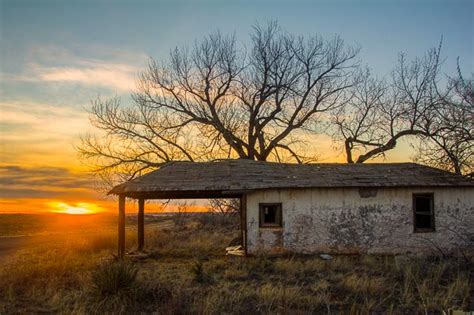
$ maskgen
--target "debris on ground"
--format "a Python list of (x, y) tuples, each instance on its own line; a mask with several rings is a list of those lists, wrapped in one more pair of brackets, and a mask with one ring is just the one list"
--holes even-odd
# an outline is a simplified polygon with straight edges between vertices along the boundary
[(236, 245), (238, 246), (231, 246), (226, 248), (226, 255), (229, 256), (245, 256), (245, 253), (242, 246), (240, 245)]
[(331, 255), (327, 254), (321, 254), (319, 255), (321, 259), (326, 260), (332, 260), (333, 258)]

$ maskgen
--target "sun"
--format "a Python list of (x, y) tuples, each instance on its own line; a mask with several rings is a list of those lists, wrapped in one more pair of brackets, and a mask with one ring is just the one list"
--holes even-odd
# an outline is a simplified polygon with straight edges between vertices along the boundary
[(87, 214), (92, 214), (104, 211), (102, 208), (94, 204), (90, 203), (86, 203), (82, 202), (73, 204), (73, 205), (63, 202), (50, 202), (48, 204), (51, 210), (49, 211), (56, 213), (72, 214), (76, 215)]

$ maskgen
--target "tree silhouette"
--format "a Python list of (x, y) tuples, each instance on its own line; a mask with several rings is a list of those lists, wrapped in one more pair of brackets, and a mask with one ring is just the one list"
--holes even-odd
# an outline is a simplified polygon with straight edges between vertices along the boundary
[(437, 104), (437, 99), (434, 93), (434, 85), (439, 65), (439, 50), (432, 49), (422, 58), (418, 58), (411, 62), (407, 61), (405, 55), (401, 54), (397, 66), (393, 71), (390, 80), (374, 78), (367, 69), (360, 74), (359, 84), (355, 85), (351, 92), (350, 100), (342, 107), (333, 113), (333, 121), (336, 127), (336, 134), (344, 143), (346, 158), (348, 163), (362, 163), (379, 156), (395, 148), (399, 140), (411, 136), (422, 136), (426, 137), (435, 132), (433, 122)]
[(358, 65), (359, 49), (347, 46), (338, 36), (328, 40), (318, 36), (307, 38), (287, 34), (274, 21), (264, 26), (255, 25), (249, 47), (238, 45), (235, 36), (225, 36), (217, 32), (195, 42), (192, 47), (176, 48), (170, 52), (169, 58), (161, 62), (151, 59), (145, 71), (140, 74), (131, 104), (122, 104), (119, 98), (94, 100), (90, 114), (91, 122), (101, 133), (83, 136), (78, 150), (82, 158), (105, 180), (116, 174), (123, 175), (122, 180), (131, 178), (143, 171), (173, 160), (208, 161), (224, 158), (304, 162), (315, 161), (317, 156), (317, 135), (326, 132), (343, 145), (347, 163), (363, 163), (383, 155), (396, 147), (400, 139), (406, 139), (417, 151), (415, 158), (419, 162), (446, 169), (460, 174), (473, 172), (473, 81), (464, 79), (459, 69), (457, 77), (448, 79), (445, 88), (440, 88), (440, 57), (441, 45), (428, 51), (423, 57), (408, 61), (404, 54), (400, 54), (397, 64), (389, 77), (380, 79)]
[(446, 88), (442, 90), (438, 88), (436, 89), (439, 99), (434, 122), (436, 132), (430, 134), (429, 141), (421, 141), (415, 145), (418, 152), (414, 159), (421, 163), (444, 169), (460, 174), (471, 174), (474, 170), (474, 77), (467, 79), (464, 78), (461, 72), (458, 59), (457, 77), (449, 77)]
[(315, 36), (308, 39), (284, 33), (276, 23), (272, 22), (265, 26), (255, 25), (249, 49), (238, 47), (235, 36), (225, 36), (217, 32), (195, 43), (192, 48), (177, 48), (171, 51), (169, 60), (162, 62), (151, 60), (146, 70), (139, 77), (137, 90), (133, 95), (133, 104), (124, 105), (116, 98), (108, 100), (96, 99), (91, 110), (91, 123), (102, 132), (102, 135), (83, 135), (79, 153), (100, 174), (120, 173), (134, 175), (143, 170), (174, 160), (189, 160), (194, 161), (233, 157), (261, 160), (293, 160), (299, 162), (309, 161), (315, 157), (305, 153), (301, 133), (314, 132), (320, 124), (322, 115), (339, 106), (345, 95), (344, 91), (353, 85), (353, 73), (357, 66), (358, 49), (346, 46), (338, 36), (328, 40)]

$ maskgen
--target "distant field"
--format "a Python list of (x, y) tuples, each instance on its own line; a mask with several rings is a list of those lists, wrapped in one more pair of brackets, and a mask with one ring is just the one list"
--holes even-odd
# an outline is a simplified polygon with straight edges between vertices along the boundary
[(55, 233), (61, 233), (82, 230), (89, 230), (99, 228), (109, 228), (113, 226), (117, 220), (113, 215), (79, 215), (57, 214), (0, 214), (0, 236), (13, 236)]
[[(25, 236), (43, 234), (72, 233), (112, 229), (117, 228), (117, 216), (113, 214), (102, 214), (76, 215), (52, 213), (50, 214), (0, 214), (0, 237), (11, 236)], [(161, 222), (165, 220), (169, 219), (170, 213), (161, 213), (157, 214), (147, 214), (145, 218), (146, 224)], [(127, 215), (127, 220), (126, 224), (130, 227), (136, 226), (136, 215)]]
[[(112, 237), (116, 237), (117, 221), (117, 216), (112, 214), (73, 215), (67, 214), (52, 214), (0, 214), (0, 260), (11, 254), (21, 250), (61, 242), (70, 237), (80, 240), (106, 233)], [(164, 224), (170, 224), (170, 216), (166, 213), (161, 214), (150, 214), (145, 216), (145, 226)], [(134, 230), (137, 226), (137, 220), (136, 215), (128, 215), (126, 223), (127, 230)]]

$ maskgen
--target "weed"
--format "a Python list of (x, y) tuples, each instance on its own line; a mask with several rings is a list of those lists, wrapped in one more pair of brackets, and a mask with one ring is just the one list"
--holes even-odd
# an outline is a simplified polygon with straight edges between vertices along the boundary
[(204, 264), (202, 260), (200, 260), (196, 259), (193, 263), (191, 270), (192, 273), (195, 281), (199, 283), (206, 283), (211, 282), (212, 278), (209, 274), (205, 272), (204, 268)]
[(132, 264), (120, 261), (114, 261), (116, 262), (107, 263), (100, 266), (93, 272), (91, 278), (94, 288), (103, 296), (114, 295), (120, 292), (124, 292), (131, 289), (136, 286), (136, 280), (138, 269), (132, 265)]

